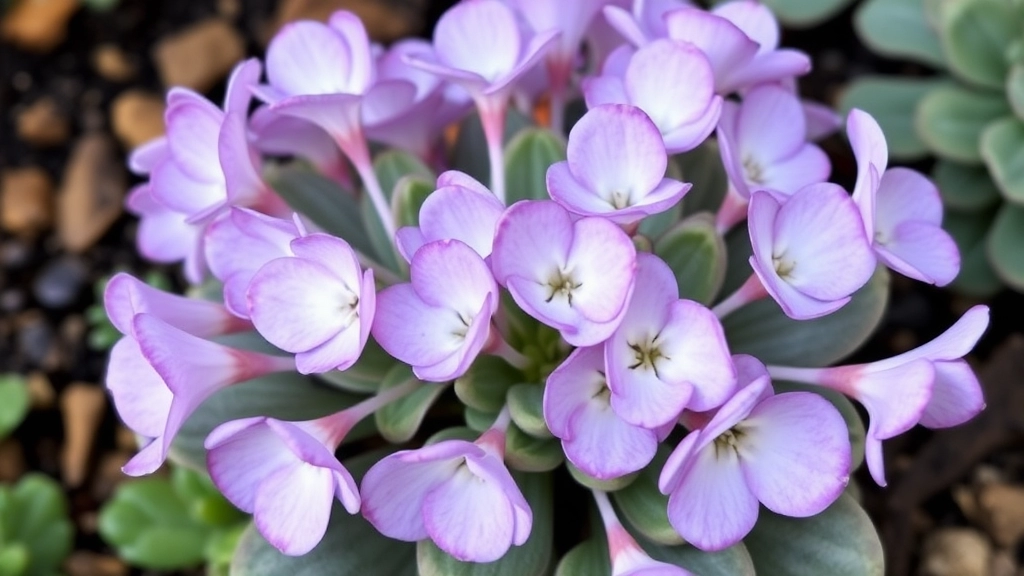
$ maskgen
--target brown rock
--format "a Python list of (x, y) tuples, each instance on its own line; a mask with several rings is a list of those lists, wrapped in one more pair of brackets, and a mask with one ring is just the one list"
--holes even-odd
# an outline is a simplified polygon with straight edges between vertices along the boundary
[(135, 434), (131, 430), (124, 426), (119, 424), (117, 427), (115, 437), (115, 443), (119, 449), (131, 452), (135, 452), (139, 447)]
[(52, 407), (56, 396), (51, 382), (44, 372), (34, 371), (28, 375), (27, 381), (27, 385), (32, 407), (39, 409), (46, 409)]
[(0, 482), (5, 483), (12, 483), (19, 479), (25, 470), (25, 463), (22, 448), (20, 443), (11, 438), (0, 441)]
[(113, 44), (104, 44), (97, 47), (92, 54), (92, 65), (99, 75), (112, 82), (124, 82), (136, 77), (136, 66), (132, 59), (119, 47)]
[(991, 544), (979, 531), (968, 528), (944, 528), (931, 533), (925, 540), (922, 551), (922, 561), (918, 576), (987, 576), (992, 554)]
[(179, 33), (160, 40), (153, 49), (153, 58), (161, 78), (165, 86), (184, 86), (202, 92), (209, 90), (231, 70), (233, 66), (245, 56), (245, 44), (242, 36), (228, 21), (218, 18), (213, 18), (194, 25)]
[(98, 501), (105, 501), (111, 497), (115, 488), (128, 477), (122, 472), (122, 468), (132, 456), (132, 452), (117, 451), (104, 454), (99, 461), (92, 483), (92, 495)]
[(62, 42), (66, 35), (67, 23), (80, 4), (78, 0), (23, 0), (15, 3), (0, 22), (0, 38), (11, 42), (26, 50), (38, 52), (47, 52)]
[(990, 576), (1017, 576), (1018, 572), (1018, 566), (1013, 554), (1005, 550), (995, 552), (992, 558), (989, 572)]
[(69, 576), (128, 576), (129, 568), (117, 558), (88, 551), (80, 550), (72, 553), (65, 562), (64, 568)]
[(53, 220), (53, 185), (47, 174), (39, 168), (28, 167), (8, 170), (4, 172), (0, 186), (0, 227), (11, 233), (31, 237), (50, 227)]
[(1024, 537), (1024, 486), (994, 483), (985, 485), (978, 490), (977, 498), (986, 531), (999, 546), (1009, 548), (1016, 546)]
[(325, 22), (334, 11), (341, 10), (350, 10), (361, 18), (371, 39), (381, 42), (388, 42), (420, 32), (424, 25), (425, 2), (417, 0), (285, 0), (280, 3), (275, 21), (274, 32), (286, 24), (295, 20), (308, 19)]
[(64, 482), (71, 487), (78, 487), (85, 478), (96, 432), (105, 412), (106, 400), (103, 389), (91, 384), (76, 382), (68, 386), (61, 395), (60, 404), (64, 424), (65, 440), (61, 452), (61, 471)]
[(119, 95), (111, 104), (111, 113), (112, 127), (115, 134), (126, 148), (130, 150), (148, 141), (164, 134), (165, 130), (164, 117), (165, 103), (162, 97), (139, 90), (128, 90)]
[(61, 243), (68, 251), (81, 252), (92, 246), (122, 213), (124, 196), (127, 185), (125, 173), (120, 155), (116, 151), (113, 142), (104, 134), (94, 133), (81, 137), (73, 147), (65, 172), (58, 201), (57, 227)]
[(64, 143), (68, 139), (70, 132), (70, 127), (68, 121), (61, 113), (54, 99), (50, 97), (42, 97), (27, 107), (18, 115), (16, 120), (18, 137), (34, 146), (42, 147), (53, 146)]

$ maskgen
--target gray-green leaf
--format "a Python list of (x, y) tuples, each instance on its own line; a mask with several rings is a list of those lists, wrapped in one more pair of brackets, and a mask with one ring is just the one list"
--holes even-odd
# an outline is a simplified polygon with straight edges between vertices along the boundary
[(661, 257), (673, 271), (679, 286), (680, 297), (694, 300), (707, 305), (714, 301), (725, 278), (727, 261), (725, 244), (715, 227), (713, 214), (705, 212), (691, 216), (664, 234), (654, 245), (654, 253)]
[(563, 139), (546, 129), (531, 127), (523, 129), (508, 142), (505, 149), (506, 204), (510, 205), (519, 200), (547, 199), (546, 177), (547, 169), (553, 164), (566, 158), (566, 144)]
[(854, 21), (858, 35), (872, 50), (886, 56), (917, 61), (939, 69), (945, 68), (945, 61), (941, 43), (935, 30), (929, 25), (922, 0), (869, 0), (861, 5), (856, 12)]
[(937, 85), (949, 81), (889, 76), (863, 76), (854, 80), (846, 89), (840, 99), (839, 108), (845, 113), (854, 108), (862, 109), (869, 113), (878, 121), (886, 137), (891, 158), (904, 161), (918, 159), (927, 155), (928, 149), (915, 131), (914, 118), (916, 107), (925, 94)]
[(1024, 206), (1009, 204), (1004, 204), (997, 214), (991, 230), (988, 236), (987, 246), (989, 259), (999, 277), (1008, 284), (1018, 290), (1024, 290)]
[(988, 124), (1011, 112), (1001, 93), (978, 91), (958, 86), (941, 86), (928, 93), (920, 103), (917, 109), (915, 121), (917, 132), (923, 140), (938, 156), (963, 163), (976, 164), (981, 162), (982, 155), (979, 149), (981, 134)]
[(1013, 115), (996, 121), (986, 127), (981, 137), (981, 154), (995, 182), (1007, 200), (1019, 204), (1024, 204), (1024, 124)]

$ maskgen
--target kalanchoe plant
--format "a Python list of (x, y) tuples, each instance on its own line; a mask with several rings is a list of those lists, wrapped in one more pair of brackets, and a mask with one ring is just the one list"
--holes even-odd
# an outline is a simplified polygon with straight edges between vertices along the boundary
[[(864, 43), (882, 55), (922, 63), (940, 74), (920, 77), (867, 77), (854, 80), (843, 99), (844, 108), (860, 107), (875, 115), (890, 140), (889, 147), (893, 159), (912, 160), (931, 154), (939, 158), (932, 172), (935, 185), (923, 180), (916, 184), (914, 211), (926, 211), (931, 224), (938, 224), (935, 207), (939, 194), (948, 211), (945, 226), (955, 238), (964, 259), (961, 275), (952, 284), (958, 290), (978, 296), (990, 296), (1005, 284), (1019, 291), (1024, 289), (1024, 259), (1019, 248), (1024, 242), (1024, 173), (1020, 169), (1024, 151), (1024, 4), (1007, 0), (967, 0), (956, 2), (921, 0), (868, 0), (857, 10), (855, 27)], [(898, 175), (893, 169), (889, 180), (916, 176)]]
[[(255, 517), (231, 562), (233, 574), (384, 574), (541, 576), (557, 562), (559, 575), (811, 574), (874, 575), (883, 573), (879, 539), (845, 487), (865, 452), (872, 477), (884, 485), (882, 441), (915, 426), (946, 427), (968, 420), (985, 407), (978, 383), (964, 359), (988, 325), (988, 310), (978, 306), (934, 342), (891, 359), (834, 367), (873, 332), (886, 305), (889, 270), (942, 285), (959, 269), (959, 253), (940, 229), (941, 211), (924, 176), (887, 168), (886, 143), (870, 115), (852, 112), (848, 129), (861, 174), (852, 193), (829, 181), (829, 162), (811, 140), (841, 125), (838, 119), (799, 99), (793, 88), (811, 64), (807, 55), (778, 47), (778, 24), (763, 3), (735, 0), (709, 12), (673, 2), (566, 2), (554, 7), (525, 1), (465, 0), (443, 15), (431, 43), (401, 42), (390, 48), (371, 46), (357, 18), (339, 11), (325, 24), (302, 22), (284, 28), (269, 46), (266, 84), (255, 60), (238, 65), (222, 111), (191, 93), (170, 92), (169, 137), (133, 153), (132, 166), (152, 176), (129, 200), (141, 216), (139, 250), (160, 261), (184, 261), (194, 297), (172, 296), (121, 274), (107, 285), (104, 305), (121, 338), (112, 351), (106, 382), (121, 417), (141, 438), (142, 449), (124, 472), (148, 475), (167, 459), (206, 470), (227, 500)], [(552, 477), (563, 464), (597, 504), (589, 537), (569, 552), (554, 549)], [(582, 100), (589, 109), (572, 123), (560, 108), (569, 99)], [(550, 103), (550, 127), (528, 125), (533, 111)], [(469, 109), (453, 145), (443, 129)], [(246, 88), (266, 103), (246, 118)], [(390, 448), (367, 451), (361, 440), (379, 434)], [(868, 432), (847, 396), (865, 406)], [(370, 158), (368, 141), (393, 146)]]

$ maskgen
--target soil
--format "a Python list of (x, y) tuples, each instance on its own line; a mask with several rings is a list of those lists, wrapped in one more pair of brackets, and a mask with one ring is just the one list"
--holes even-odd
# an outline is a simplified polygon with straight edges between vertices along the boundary
[[(129, 574), (96, 533), (96, 512), (120, 478), (116, 463), (126, 450), (125, 434), (111, 408), (89, 411), (82, 438), (69, 439), (66, 423), (71, 412), (83, 412), (101, 390), (106, 354), (87, 345), (86, 310), (96, 303), (95, 282), (121, 269), (140, 277), (156, 270), (168, 276), (176, 289), (184, 287), (177, 268), (157, 266), (139, 259), (134, 248), (135, 219), (120, 210), (119, 198), (135, 180), (120, 167), (127, 148), (162, 128), (159, 98), (165, 89), (153, 55), (158, 44), (214, 17), (228, 23), (228, 36), (209, 43), (240, 41), (246, 54), (261, 56), (265, 40), (279, 22), (277, 0), (123, 0), (107, 12), (85, 8), (37, 16), (53, 19), (43, 32), (58, 36), (14, 43), (6, 31), (0, 41), (0, 171), (4, 181), (19, 170), (32, 169), (33, 188), (5, 205), (0, 234), (0, 373), (31, 375), (36, 404), (26, 420), (0, 448), (0, 482), (10, 482), (29, 469), (64, 479), (77, 531), (77, 560), (100, 558), (113, 571), (75, 570), (75, 574)], [(858, 475), (865, 506), (882, 532), (891, 575), (922, 574), (931, 576), (1020, 575), (1024, 534), (1024, 395), (1019, 391), (1024, 353), (1022, 295), (1007, 290), (991, 299), (993, 325), (970, 358), (982, 376), (990, 407), (976, 422), (938, 434), (919, 428), (885, 444), (891, 486), (879, 490), (864, 473)], [(861, 45), (851, 29), (851, 8), (816, 29), (785, 32), (783, 44), (806, 51), (814, 58), (814, 71), (800, 82), (803, 95), (833, 104), (849, 78), (863, 73), (929, 74), (923, 68), (877, 58)], [(854, 360), (873, 360), (909, 349), (939, 334), (974, 302), (919, 283), (896, 279), (884, 324)], [(393, 37), (397, 30), (423, 34), (450, 3), (409, 0), (288, 1), (297, 14), (337, 3), (377, 12), (379, 34)], [(106, 156), (84, 156), (88, 162), (113, 161), (114, 168), (64, 183), (84, 141), (97, 138), (111, 147)], [(846, 142), (836, 135), (825, 142), (839, 183), (851, 185), (856, 170)], [(59, 214), (71, 188), (83, 178), (93, 183), (80, 193), (96, 215), (76, 219)], [(215, 102), (223, 96), (224, 71), (196, 81)], [(61, 454), (72, 443), (84, 454)], [(111, 208), (111, 189), (119, 200)]]

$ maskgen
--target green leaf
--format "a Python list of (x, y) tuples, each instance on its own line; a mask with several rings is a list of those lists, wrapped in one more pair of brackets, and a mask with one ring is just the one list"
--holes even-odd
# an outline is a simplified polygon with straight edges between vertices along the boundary
[[(398, 444), (410, 440), (416, 433), (429, 409), (446, 388), (445, 384), (424, 384), (410, 394), (379, 409), (375, 413), (376, 426), (383, 437), (390, 442)], [(394, 366), (381, 383), (381, 391), (417, 380), (408, 366), (399, 364)]]
[(984, 131), (981, 137), (981, 154), (995, 182), (1008, 201), (1024, 205), (1024, 124), (1015, 117), (1007, 117), (992, 123)]
[(591, 576), (608, 574), (612, 573), (609, 555), (606, 544), (600, 538), (591, 538), (571, 548), (562, 558), (555, 571), (555, 576)]
[(186, 506), (190, 516), (194, 520), (208, 526), (215, 527), (233, 526), (245, 520), (247, 516), (236, 509), (225, 499), (206, 473), (183, 467), (176, 467), (172, 470), (171, 479), (172, 487), (179, 498)]
[[(531, 508), (533, 515), (532, 529), (528, 540), (521, 546), (514, 546), (498, 561), (487, 563), (460, 562), (442, 551), (430, 539), (420, 541), (417, 545), (417, 562), (420, 576), (541, 576), (547, 573), (552, 562), (553, 514), (554, 509), (550, 474), (523, 474), (514, 472), (513, 476)], [(376, 574), (392, 574), (381, 570), (372, 572)]]
[(498, 413), (505, 404), (507, 392), (509, 388), (516, 384), (524, 381), (524, 376), (521, 371), (513, 367), (500, 357), (491, 355), (481, 355), (472, 364), (465, 374), (455, 380), (455, 393), (464, 404), (477, 410), (489, 413)]
[(27, 385), (24, 379), (16, 374), (2, 374), (0, 378), (0, 439), (4, 438), (19, 426), (27, 414), (30, 406), (30, 400)]
[[(0, 486), (0, 543), (5, 547), (18, 546), (27, 553), (28, 569), (21, 572), (22, 576), (49, 576), (55, 572), (73, 548), (74, 527), (68, 517), (68, 506), (63, 489), (57, 482), (37, 472), (24, 475), (14, 487)], [(15, 555), (20, 556), (19, 552), (12, 552), (10, 560), (12, 570), (14, 566)]]
[(682, 181), (692, 183), (693, 186), (683, 199), (683, 214), (687, 216), (702, 212), (717, 212), (725, 197), (728, 187), (728, 178), (721, 159), (718, 143), (716, 139), (707, 139), (698, 147), (685, 153), (674, 156), (672, 160), (680, 167)]
[[(474, 113), (466, 117), (459, 126), (458, 136), (452, 150), (452, 168), (466, 173), (486, 186), (490, 185), (490, 168), (486, 142), (478, 114)], [(510, 106), (506, 116), (503, 138), (506, 145), (513, 136), (533, 123), (516, 110)]]
[(354, 249), (369, 255), (374, 253), (367, 230), (360, 216), (359, 201), (352, 191), (346, 190), (334, 181), (316, 172), (300, 162), (281, 167), (271, 165), (265, 175), (266, 181), (285, 201), (291, 208), (307, 217), (325, 231), (345, 239)]
[(389, 149), (377, 155), (373, 161), (374, 170), (387, 200), (391, 200), (395, 189), (401, 179), (411, 175), (432, 182), (437, 178), (430, 169), (417, 157), (407, 152), (395, 149)]
[(773, 299), (767, 298), (746, 306), (723, 319), (723, 327), (732, 352), (754, 355), (764, 363), (797, 366), (827, 366), (845, 357), (861, 346), (871, 335), (880, 322), (888, 301), (890, 277), (886, 269), (880, 265), (867, 284), (855, 293), (848, 304), (833, 314), (812, 320), (798, 321), (787, 317)]
[[(258, 416), (266, 416), (287, 420), (304, 420), (318, 418), (338, 411), (356, 403), (360, 399), (351, 394), (327, 387), (296, 373), (279, 373), (255, 379), (220, 390), (208, 399), (190, 416), (172, 444), (170, 456), (176, 462), (198, 470), (206, 469), (204, 439), (217, 426), (230, 420)], [(355, 429), (348, 437), (355, 437)]]
[[(753, 561), (744, 544), (740, 543), (723, 550), (715, 552), (704, 552), (690, 545), (674, 546), (644, 545), (645, 549), (652, 558), (686, 568), (694, 573), (703, 576), (755, 576), (755, 569)], [(759, 574), (772, 574), (767, 572)]]
[(855, 13), (854, 22), (859, 37), (869, 48), (878, 53), (892, 58), (912, 60), (940, 69), (945, 68), (945, 60), (939, 36), (928, 22), (922, 0), (868, 0), (859, 7)]
[(997, 214), (992, 227), (988, 235), (987, 246), (989, 259), (995, 271), (1002, 280), (1017, 290), (1024, 291), (1024, 206), (1005, 204), (1000, 209)]
[(867, 515), (851, 497), (844, 493), (836, 502), (819, 515), (802, 519), (780, 516), (762, 508), (759, 519), (753, 530), (744, 540), (758, 574), (784, 574), (791, 576), (882, 576), (884, 572), (883, 550), (875, 529)]
[(945, 215), (944, 228), (949, 232), (956, 242), (961, 255), (961, 269), (952, 286), (956, 291), (979, 298), (988, 298), (995, 295), (1003, 287), (1003, 283), (989, 262), (986, 235), (991, 227), (994, 215), (992, 211), (965, 213), (950, 211)]
[(773, 387), (777, 393), (796, 391), (804, 391), (819, 394), (832, 403), (844, 419), (847, 425), (851, 447), (851, 473), (860, 467), (864, 459), (864, 448), (866, 432), (863, 420), (853, 403), (845, 396), (833, 390), (813, 385), (783, 381), (773, 381)]
[(983, 87), (1002, 90), (1008, 69), (1005, 53), (1006, 48), (1021, 31), (1021, 19), (1012, 5), (1004, 0), (966, 0), (959, 2), (950, 3), (942, 8), (942, 20), (939, 31), (949, 68), (954, 74), (968, 82)]
[(479, 432), (470, 428), (458, 426), (459, 427), (452, 427), (441, 430), (428, 437), (423, 445), (429, 445), (448, 440), (463, 440), (471, 442), (475, 441), (479, 436)]
[(398, 361), (385, 352), (373, 339), (369, 339), (356, 363), (344, 371), (333, 370), (329, 372), (315, 375), (316, 378), (330, 385), (343, 390), (359, 393), (369, 394), (377, 391), (383, 378), (393, 366), (397, 365)]
[(391, 204), (397, 227), (410, 226), (418, 226), (418, 216), (423, 203), (426, 199), (435, 189), (435, 182), (418, 175), (408, 175), (398, 180), (392, 195)]
[(683, 543), (683, 539), (670, 524), (667, 516), (668, 496), (662, 495), (658, 488), (658, 479), (671, 450), (669, 446), (662, 444), (652, 462), (640, 472), (636, 479), (628, 486), (612, 494), (612, 498), (623, 517), (633, 528), (647, 539), (655, 543), (672, 546)]
[(1001, 198), (999, 190), (992, 180), (985, 166), (970, 166), (940, 159), (932, 170), (931, 178), (938, 188), (944, 204), (951, 209), (966, 211), (978, 211), (990, 208), (999, 202)]
[(22, 544), (18, 543), (15, 543), (0, 547), (0, 576), (24, 576), (27, 572), (29, 567), (30, 557), (27, 548)]
[(905, 161), (918, 159), (928, 155), (928, 149), (915, 131), (914, 121), (915, 113), (918, 104), (925, 94), (935, 87), (949, 81), (929, 79), (869, 75), (860, 77), (850, 83), (840, 98), (839, 107), (844, 114), (853, 108), (859, 108), (871, 114), (878, 122), (886, 137), (891, 159)]
[(715, 228), (714, 216), (709, 213), (700, 213), (688, 218), (670, 230), (654, 244), (654, 253), (661, 257), (672, 270), (679, 285), (680, 297), (694, 300), (707, 305), (713, 302), (720, 289), (725, 278), (727, 261), (724, 241)]
[(765, 4), (769, 6), (773, 12), (784, 25), (794, 28), (808, 28), (824, 22), (839, 12), (853, 0), (765, 0)]
[(1001, 93), (981, 92), (957, 86), (941, 86), (928, 93), (917, 108), (915, 123), (918, 134), (935, 154), (947, 159), (970, 164), (981, 163), (982, 157), (979, 149), (981, 134), (987, 125), (1010, 112), (1005, 100)]
[(543, 405), (544, 385), (529, 383), (522, 383), (512, 386), (507, 392), (507, 402), (512, 421), (523, 431), (532, 436), (543, 439), (551, 438), (552, 434), (548, 429), (544, 420)]
[(1018, 119), (1024, 119), (1024, 64), (1018, 63), (1011, 67), (1006, 83), (1006, 97), (1014, 113)]
[(566, 144), (563, 139), (546, 129), (531, 127), (527, 127), (517, 133), (506, 146), (505, 151), (506, 186), (507, 206), (522, 199), (547, 199), (546, 177), (547, 169), (553, 164), (566, 159)]
[(401, 276), (405, 275), (403, 269), (404, 263), (384, 226), (368, 193), (363, 193), (359, 203), (359, 214), (367, 229), (372, 249), (368, 254), (373, 260), (379, 263), (387, 269)]
[(564, 460), (564, 454), (559, 440), (554, 438), (543, 439), (532, 436), (524, 432), (514, 423), (509, 424), (506, 434), (506, 450), (505, 459), (510, 468), (525, 472), (546, 472), (558, 467)]
[(570, 462), (566, 461), (566, 467), (572, 477), (577, 483), (586, 488), (599, 491), (613, 493), (626, 487), (633, 483), (639, 475), (638, 471), (618, 477), (605, 480), (599, 479), (592, 476), (583, 471)]
[(498, 412), (489, 412), (476, 409), (471, 406), (467, 405), (464, 408), (464, 419), (468, 427), (473, 430), (481, 433), (487, 430), (497, 420)]

